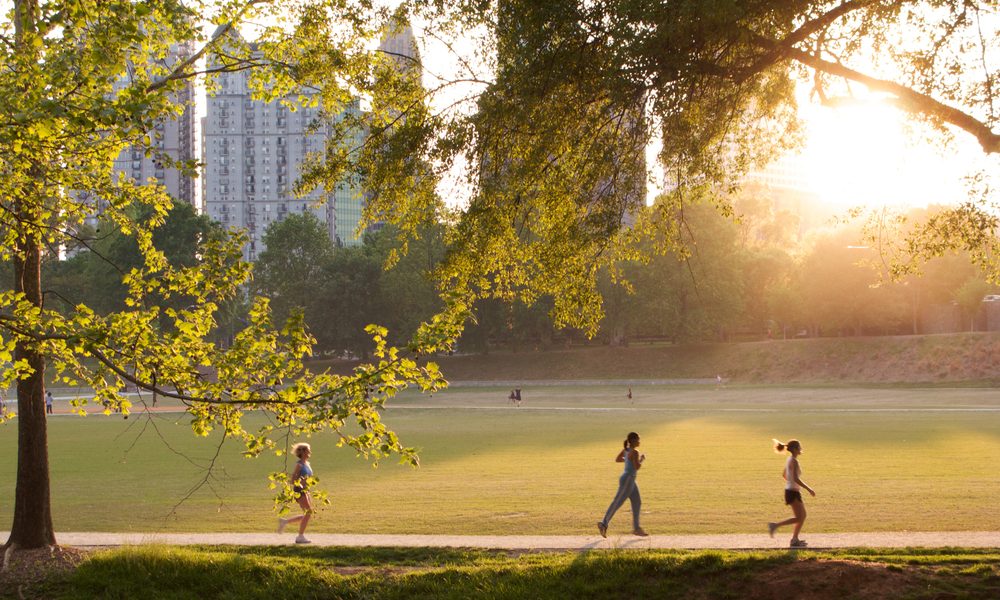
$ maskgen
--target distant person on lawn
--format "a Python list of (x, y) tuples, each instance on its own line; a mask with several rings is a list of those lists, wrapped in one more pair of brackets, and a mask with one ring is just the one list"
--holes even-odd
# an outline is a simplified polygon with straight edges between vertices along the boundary
[(46, 391), (45, 399), (46, 411), (47, 414), (53, 414), (53, 403), (54, 399), (50, 391)]
[(613, 516), (622, 505), (626, 499), (630, 499), (633, 519), (633, 535), (644, 536), (648, 535), (640, 526), (641, 497), (636, 482), (637, 473), (645, 459), (645, 455), (638, 452), (640, 437), (636, 432), (630, 432), (624, 442), (623, 448), (616, 457), (615, 461), (625, 463), (623, 472), (619, 480), (619, 488), (609, 507), (603, 519), (597, 523), (599, 532), (602, 537), (607, 537), (607, 529)]
[(784, 492), (785, 504), (791, 506), (794, 516), (778, 523), (768, 523), (769, 534), (773, 537), (776, 530), (780, 527), (787, 525), (794, 525), (793, 534), (789, 546), (793, 548), (808, 546), (805, 541), (799, 539), (799, 534), (806, 517), (806, 512), (800, 489), (805, 488), (812, 496), (816, 496), (814, 490), (801, 480), (801, 468), (798, 461), (798, 457), (802, 452), (802, 446), (798, 440), (793, 439), (785, 443), (773, 439), (775, 451), (779, 453), (787, 449), (789, 453), (783, 473), (785, 481), (785, 488)]
[(299, 522), (299, 532), (295, 542), (302, 544), (312, 543), (304, 534), (314, 509), (311, 496), (308, 490), (308, 479), (314, 475), (309, 462), (311, 455), (311, 446), (307, 443), (298, 443), (293, 448), (293, 452), (299, 459), (295, 466), (291, 478), (296, 498), (304, 514), (289, 518), (279, 518), (278, 533), (282, 533), (289, 523)]

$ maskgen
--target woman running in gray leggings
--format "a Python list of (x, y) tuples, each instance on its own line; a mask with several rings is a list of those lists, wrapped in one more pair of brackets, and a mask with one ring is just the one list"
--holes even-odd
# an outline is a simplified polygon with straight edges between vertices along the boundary
[(607, 529), (611, 519), (627, 498), (630, 500), (633, 516), (633, 534), (639, 536), (645, 536), (649, 535), (640, 527), (641, 496), (636, 483), (636, 475), (645, 459), (645, 455), (639, 453), (640, 438), (636, 432), (630, 432), (624, 442), (623, 449), (616, 457), (616, 461), (625, 463), (624, 471), (620, 477), (618, 490), (603, 519), (596, 524), (602, 537), (607, 537)]

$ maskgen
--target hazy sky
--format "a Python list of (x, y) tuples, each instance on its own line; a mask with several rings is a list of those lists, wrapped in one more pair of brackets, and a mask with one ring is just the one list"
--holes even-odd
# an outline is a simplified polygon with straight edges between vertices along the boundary
[(806, 145), (801, 154), (810, 169), (814, 190), (830, 203), (843, 207), (859, 205), (906, 207), (933, 204), (955, 204), (966, 198), (965, 176), (984, 168), (996, 172), (997, 160), (986, 156), (977, 142), (968, 133), (956, 132), (950, 141), (942, 140), (924, 125), (910, 121), (898, 110), (873, 98), (848, 106), (829, 108), (812, 103), (804, 104), (800, 112), (807, 125)]
[[(809, 99), (809, 85), (804, 83), (800, 95), (800, 115), (805, 123), (806, 139), (797, 161), (807, 172), (803, 173), (811, 188), (826, 202), (841, 209), (861, 205), (903, 207), (958, 203), (967, 197), (965, 176), (984, 169), (1000, 174), (1000, 160), (987, 157), (974, 139), (966, 132), (955, 132), (950, 142), (920, 123), (914, 123), (901, 112), (865, 92), (863, 86), (853, 86), (858, 102), (833, 108), (824, 107)], [(419, 23), (415, 27), (424, 61), (431, 66), (425, 76), (425, 85), (434, 87), (444, 78), (464, 77), (490, 79), (489, 71), (475, 58), (475, 51), (482, 46), (473, 40), (457, 40), (452, 52), (441, 42), (421, 35)], [(436, 105), (445, 106), (480, 87), (472, 83), (454, 87), (436, 97)], [(461, 193), (454, 182), (445, 193), (446, 197), (460, 197)], [(650, 188), (650, 200), (658, 193), (655, 171)], [(655, 152), (655, 146), (648, 153), (651, 165)]]

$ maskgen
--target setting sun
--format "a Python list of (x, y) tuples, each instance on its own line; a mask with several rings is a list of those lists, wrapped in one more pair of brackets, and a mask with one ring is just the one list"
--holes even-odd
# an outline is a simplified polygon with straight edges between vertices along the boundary
[(801, 114), (805, 122), (806, 140), (800, 156), (809, 185), (827, 204), (837, 207), (913, 207), (934, 204), (956, 204), (964, 198), (963, 178), (975, 169), (983, 153), (961, 135), (949, 143), (935, 141), (932, 133), (920, 125), (907, 121), (899, 110), (877, 99), (868, 99), (831, 108), (810, 104), (803, 105)]

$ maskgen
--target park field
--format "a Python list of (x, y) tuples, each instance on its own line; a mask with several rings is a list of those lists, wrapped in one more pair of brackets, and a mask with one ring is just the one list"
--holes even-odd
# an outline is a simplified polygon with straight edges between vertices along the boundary
[[(783, 457), (772, 452), (770, 438), (801, 438), (803, 478), (817, 490), (817, 498), (806, 497), (809, 532), (999, 530), (1000, 458), (1000, 394), (993, 389), (722, 386), (634, 386), (630, 402), (624, 386), (526, 385), (523, 407), (509, 407), (505, 387), (456, 387), (430, 397), (409, 393), (391, 401), (385, 417), (406, 444), (420, 448), (421, 466), (416, 469), (385, 460), (376, 470), (327, 435), (313, 437), (313, 467), (332, 500), (309, 526), (313, 532), (476, 534), (592, 534), (617, 486), (621, 466), (613, 462), (627, 432), (639, 431), (648, 459), (639, 476), (643, 526), (652, 533), (668, 534), (765, 532), (764, 524), (787, 514), (781, 498)], [(292, 466), (282, 457), (242, 458), (239, 444), (194, 436), (183, 412), (136, 413), (126, 421), (120, 416), (56, 414), (49, 423), (53, 515), (57, 531), (271, 531), (276, 521), (266, 474)], [(0, 481), (0, 523), (11, 523), (17, 437), (16, 422), (0, 429)], [(611, 524), (611, 534), (624, 534), (631, 528), (627, 504)]]

